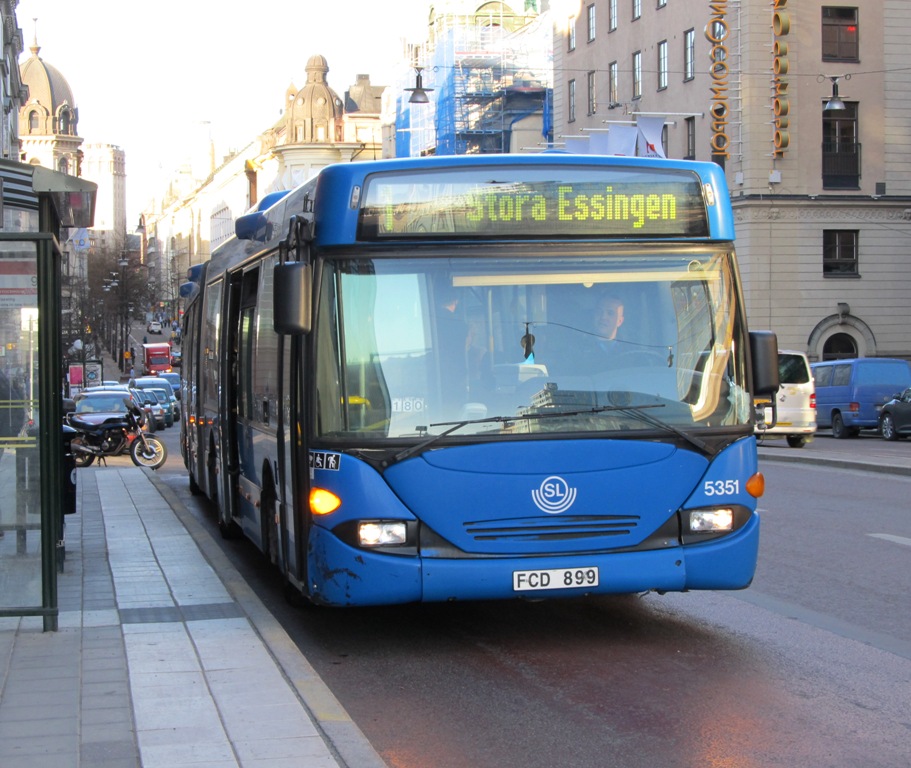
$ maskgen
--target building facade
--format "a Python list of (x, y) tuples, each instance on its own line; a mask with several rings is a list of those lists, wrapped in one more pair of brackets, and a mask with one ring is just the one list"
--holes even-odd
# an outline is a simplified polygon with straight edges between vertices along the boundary
[[(180, 317), (180, 288), (190, 267), (208, 260), (212, 251), (234, 234), (234, 220), (252, 208), (269, 192), (292, 189), (316, 175), (321, 168), (333, 163), (377, 159), (382, 155), (381, 101), (385, 87), (371, 84), (369, 75), (361, 74), (341, 96), (328, 84), (329, 63), (322, 55), (313, 55), (306, 61), (306, 82), (301, 88), (292, 83), (287, 88), (281, 117), (243, 148), (220, 161), (194, 162), (177, 171), (159, 201), (142, 213), (142, 263), (148, 265), (153, 292), (159, 297), (155, 311), (166, 321)], [(215, 158), (211, 146), (206, 149), (207, 158)], [(207, 175), (202, 177), (197, 169), (207, 167)]]
[(18, 26), (15, 10), (19, 0), (1, 0), (0, 5), (0, 24), (2, 24), (2, 59), (0, 59), (3, 75), (0, 79), (0, 102), (3, 106), (0, 118), (0, 158), (18, 161), (21, 150), (19, 140), (19, 108), (28, 98), (28, 87), (22, 83), (18, 63), (19, 57), (24, 49), (22, 31)]
[(20, 148), (19, 159), (32, 165), (39, 165), (68, 175), (86, 178), (98, 184), (95, 221), (91, 234), (92, 247), (98, 250), (119, 251), (125, 247), (127, 227), (126, 220), (126, 155), (119, 146), (102, 143), (87, 143), (79, 134), (79, 111), (71, 86), (61, 71), (40, 56), (41, 49), (36, 36), (30, 48), (31, 55), (15, 68), (28, 92), (28, 97), (16, 111)]
[(743, 0), (583, 0), (555, 25), (554, 125), (558, 143), (634, 125), (644, 118), (659, 119), (656, 154), (717, 162), (724, 167), (737, 218), (737, 238), (751, 327), (775, 330), (781, 347), (806, 352), (812, 360), (857, 356), (911, 357), (910, 310), (907, 298), (911, 293), (911, 70), (908, 66), (907, 40), (911, 27), (911, 5), (901, 0), (868, 3), (809, 0), (754, 3)]
[(416, 69), (405, 72), (414, 84), (419, 76), (421, 88), (406, 88), (406, 81), (396, 91), (394, 154), (389, 156), (410, 156), (534, 152), (542, 150), (552, 138), (549, 117), (552, 71), (552, 37), (550, 15), (539, 11), (537, 0), (515, 2), (464, 0), (444, 0), (431, 5), (426, 40), (412, 45), (408, 55)]

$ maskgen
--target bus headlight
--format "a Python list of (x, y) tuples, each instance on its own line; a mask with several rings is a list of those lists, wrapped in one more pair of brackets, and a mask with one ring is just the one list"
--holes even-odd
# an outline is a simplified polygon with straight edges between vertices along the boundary
[(689, 512), (689, 530), (693, 533), (714, 533), (729, 532), (733, 530), (734, 512), (729, 508), (717, 508), (711, 509), (693, 510)]
[(358, 544), (363, 547), (376, 547), (402, 545), (407, 543), (407, 524), (402, 521), (363, 521), (358, 524)]

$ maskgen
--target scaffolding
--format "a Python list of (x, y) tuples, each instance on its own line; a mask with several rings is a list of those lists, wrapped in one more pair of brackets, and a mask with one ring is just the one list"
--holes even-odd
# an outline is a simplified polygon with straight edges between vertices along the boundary
[[(516, 13), (503, 2), (487, 4), (474, 14), (441, 13), (431, 21), (429, 39), (415, 51), (414, 61), (424, 69), (426, 85), (435, 91), (432, 103), (411, 109), (408, 143), (411, 155), (434, 154), (445, 155), (503, 153), (511, 151), (511, 137), (515, 124), (532, 115), (539, 114), (546, 134), (552, 88), (552, 36), (549, 21), (532, 10)], [(543, 135), (542, 143), (553, 137)]]

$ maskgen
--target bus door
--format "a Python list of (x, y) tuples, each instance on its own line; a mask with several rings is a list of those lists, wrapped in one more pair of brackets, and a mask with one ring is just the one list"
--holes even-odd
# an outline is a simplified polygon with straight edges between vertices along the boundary
[(259, 271), (258, 267), (231, 275), (228, 288), (229, 292), (226, 311), (226, 336), (224, 348), (228, 356), (224, 386), (222, 437), (224, 508), (225, 523), (240, 525), (253, 540), (263, 545), (256, 507), (252, 503), (246, 504), (244, 500), (258, 498), (259, 492), (240, 491), (242, 486), (256, 479), (257, 471), (254, 464), (252, 426), (254, 409), (253, 386), (253, 372), (256, 319), (256, 305)]
[[(309, 500), (310, 488), (310, 463), (307, 415), (307, 359), (308, 335), (288, 336), (288, 342), (284, 346), (283, 385), (284, 401), (289, 405), (287, 427), (284, 433), (284, 455), (286, 499)], [(293, 578), (301, 592), (308, 593), (307, 550), (311, 518), (309, 512), (309, 504), (292, 502), (283, 510), (282, 529), (291, 533), (293, 550), (284, 552), (287, 566), (285, 573), (287, 580)]]

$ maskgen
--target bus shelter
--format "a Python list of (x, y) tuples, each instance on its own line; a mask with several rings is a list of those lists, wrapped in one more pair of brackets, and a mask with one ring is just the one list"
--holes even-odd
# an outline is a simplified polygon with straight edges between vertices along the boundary
[(38, 166), (0, 160), (0, 202), (2, 209), (0, 232), (0, 616), (43, 616), (44, 631), (55, 631), (58, 623), (57, 576), (63, 559), (63, 514), (75, 507), (67, 496), (74, 481), (64, 457), (61, 334), (61, 278), (62, 256), (59, 237), (63, 227), (92, 227), (97, 184)]

